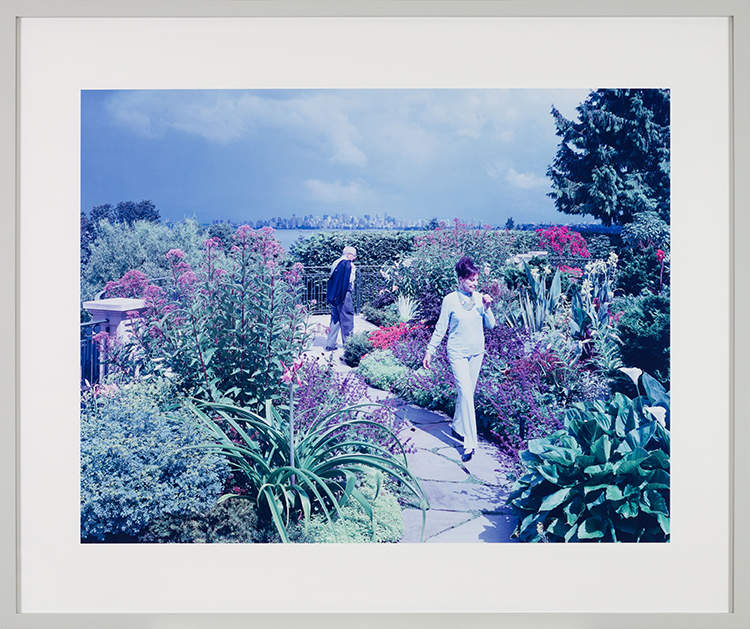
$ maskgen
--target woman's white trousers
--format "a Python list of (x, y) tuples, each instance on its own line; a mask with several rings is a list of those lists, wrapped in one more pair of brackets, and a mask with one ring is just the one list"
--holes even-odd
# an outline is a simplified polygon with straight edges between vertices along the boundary
[(457, 390), (456, 406), (452, 426), (455, 431), (464, 437), (464, 444), (465, 452), (477, 449), (477, 430), (474, 400), (474, 394), (483, 359), (484, 353), (468, 357), (457, 357), (448, 352), (448, 356), (456, 384)]

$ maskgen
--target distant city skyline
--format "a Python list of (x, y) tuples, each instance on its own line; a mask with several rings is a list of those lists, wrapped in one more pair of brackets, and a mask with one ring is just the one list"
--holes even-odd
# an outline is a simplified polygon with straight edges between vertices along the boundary
[(563, 215), (555, 210), (546, 173), (559, 144), (550, 110), (554, 104), (567, 118), (576, 118), (575, 108), (591, 90), (374, 90), (173, 90), (83, 91), (81, 97), (81, 211), (107, 203), (148, 199), (156, 205), (163, 220), (175, 222), (190, 217), (207, 224), (217, 220), (237, 223), (297, 219), (345, 215), (367, 221), (364, 217), (389, 216), (406, 227), (418, 228), (418, 221), (462, 219), (467, 222), (500, 226), (512, 217), (515, 223), (569, 223), (590, 221), (587, 217)]

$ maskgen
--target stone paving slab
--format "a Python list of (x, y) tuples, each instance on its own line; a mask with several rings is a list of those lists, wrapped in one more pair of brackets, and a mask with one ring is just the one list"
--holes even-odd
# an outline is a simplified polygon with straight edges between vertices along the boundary
[(511, 537), (516, 525), (516, 518), (512, 516), (490, 514), (479, 516), (454, 528), (425, 539), (426, 543), (518, 543), (517, 539)]
[[(430, 505), (426, 521), (425, 541), (432, 543), (498, 543), (517, 542), (510, 537), (517, 520), (504, 505), (511, 486), (504, 474), (498, 471), (498, 451), (495, 446), (481, 439), (472, 460), (464, 464), (460, 459), (464, 451), (463, 444), (450, 435), (451, 418), (441, 412), (431, 411), (403, 401), (389, 393), (368, 387), (367, 394), (372, 401), (392, 400), (396, 405), (396, 413), (406, 420), (407, 426), (399, 436), (404, 440), (408, 439), (415, 451), (407, 455), (410, 469), (420, 481)], [(311, 317), (317, 336), (307, 353), (323, 360), (331, 360), (335, 370), (343, 375), (352, 371), (342, 360), (343, 348), (327, 353), (324, 348), (329, 315)], [(422, 513), (420, 509), (408, 508), (402, 511), (405, 528), (401, 543), (417, 543), (421, 540)], [(355, 331), (376, 328), (360, 317), (355, 317)]]
[(438, 448), (443, 448), (453, 440), (446, 436), (442, 429), (437, 431), (424, 430), (423, 427), (412, 426), (414, 429), (409, 429), (406, 436), (411, 438), (415, 446), (424, 450), (432, 450)]
[(422, 408), (412, 404), (406, 403), (401, 406), (396, 413), (405, 418), (412, 423), (417, 425), (450, 422), (451, 418), (441, 412)]
[(420, 480), (420, 484), (424, 490), (431, 508), (450, 511), (500, 511), (505, 509), (505, 499), (508, 491), (502, 491), (497, 487), (467, 482), (460, 483), (447, 481)]
[[(424, 537), (425, 541), (447, 530), (465, 523), (476, 516), (470, 513), (429, 509), (426, 513), (425, 533)], [(420, 539), (422, 523), (422, 512), (418, 509), (406, 509), (402, 512), (404, 524), (404, 533), (399, 543), (419, 543)]]
[(440, 455), (425, 451), (420, 451), (406, 455), (410, 471), (419, 479), (424, 479), (444, 481), (456, 481), (461, 482), (468, 479), (469, 475), (465, 470), (454, 462)]

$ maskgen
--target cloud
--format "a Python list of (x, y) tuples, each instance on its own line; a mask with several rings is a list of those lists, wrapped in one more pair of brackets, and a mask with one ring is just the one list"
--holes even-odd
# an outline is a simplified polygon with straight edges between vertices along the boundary
[(509, 168), (506, 173), (505, 176), (506, 181), (515, 187), (520, 188), (525, 190), (537, 188), (547, 187), (550, 185), (548, 179), (537, 175), (533, 173), (518, 173), (514, 168)]
[(370, 193), (367, 183), (362, 180), (353, 181), (343, 184), (337, 180), (334, 184), (315, 179), (310, 179), (305, 181), (305, 185), (309, 192), (312, 200), (319, 202), (332, 203), (349, 203), (363, 201)]
[(358, 145), (362, 139), (358, 129), (349, 119), (347, 110), (358, 105), (357, 101), (337, 93), (314, 93), (294, 91), (295, 97), (279, 97), (278, 93), (262, 92), (208, 91), (166, 91), (126, 91), (113, 93), (107, 107), (112, 119), (140, 136), (152, 139), (162, 139), (169, 129), (203, 138), (213, 143), (225, 144), (247, 137), (254, 137), (259, 129), (270, 130), (310, 149), (336, 164), (362, 166), (367, 163), (367, 155)]

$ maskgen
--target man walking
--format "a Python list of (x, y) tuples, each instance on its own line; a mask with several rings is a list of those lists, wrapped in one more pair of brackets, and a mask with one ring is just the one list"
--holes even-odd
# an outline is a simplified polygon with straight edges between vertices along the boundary
[(354, 321), (353, 322), (354, 313), (352, 299), (352, 291), (356, 273), (356, 268), (353, 263), (356, 257), (356, 248), (348, 246), (343, 249), (343, 255), (333, 263), (327, 287), (327, 301), (331, 306), (331, 313), (330, 332), (327, 338), (325, 351), (334, 351), (336, 347), (339, 330), (341, 331), (342, 345), (346, 342), (347, 337), (352, 333)]

